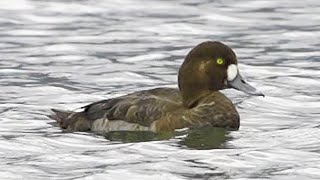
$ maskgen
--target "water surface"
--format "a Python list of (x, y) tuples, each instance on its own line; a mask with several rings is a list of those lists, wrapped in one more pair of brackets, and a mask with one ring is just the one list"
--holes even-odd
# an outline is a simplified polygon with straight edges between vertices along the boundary
[[(213, 0), (187, 0), (167, 1), (145, 0), (98, 1), (90, 0), (73, 1), (53, 0), (12, 0), (0, 1), (0, 179), (178, 179), (320, 179), (320, 80), (320, 2), (316, 0), (297, 1), (291, 0), (240, 0), (217, 1)], [(176, 87), (177, 71), (186, 53), (195, 45), (206, 40), (222, 41), (233, 48), (239, 59), (241, 73), (267, 96), (265, 97), (252, 97), (234, 90), (223, 91), (236, 105), (241, 117), (240, 131), (228, 133), (228, 138), (222, 148), (207, 150), (198, 150), (185, 146), (178, 137), (167, 140), (135, 143), (118, 143), (90, 133), (62, 133), (61, 129), (53, 125), (53, 121), (44, 116), (50, 108), (75, 109), (94, 101), (118, 96), (139, 90), (165, 86)]]

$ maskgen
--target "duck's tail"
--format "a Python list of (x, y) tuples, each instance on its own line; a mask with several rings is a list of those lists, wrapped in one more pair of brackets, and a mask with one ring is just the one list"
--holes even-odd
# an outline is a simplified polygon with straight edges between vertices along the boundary
[(51, 109), (51, 111), (55, 114), (46, 115), (50, 118), (57, 121), (59, 123), (63, 122), (65, 120), (71, 115), (75, 112), (61, 110), (55, 109)]
[(68, 131), (90, 131), (90, 121), (86, 119), (83, 112), (77, 112), (54, 109), (51, 109), (53, 113), (54, 114), (48, 115), (46, 115), (50, 118), (57, 121), (58, 124), (59, 122), (60, 127)]

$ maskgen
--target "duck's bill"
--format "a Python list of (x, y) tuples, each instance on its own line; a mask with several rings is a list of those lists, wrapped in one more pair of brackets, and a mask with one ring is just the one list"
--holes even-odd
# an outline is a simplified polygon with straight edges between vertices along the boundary
[(238, 73), (235, 78), (231, 81), (229, 81), (227, 82), (229, 87), (239, 90), (251, 95), (260, 96), (264, 96), (264, 94), (246, 82), (242, 76)]

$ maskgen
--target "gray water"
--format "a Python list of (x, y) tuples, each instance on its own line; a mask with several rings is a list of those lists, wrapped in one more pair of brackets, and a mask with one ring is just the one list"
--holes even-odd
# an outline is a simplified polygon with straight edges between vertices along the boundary
[[(73, 1), (55, 0), (10, 0), (0, 2), (0, 179), (291, 179), (320, 179), (320, 14), (320, 0), (297, 1), (275, 0), (256, 1), (252, 0), (181, 0), (177, 1), (135, 0), (104, 1), (86, 0)], [(197, 44), (209, 40), (221, 41), (232, 47), (238, 56), (240, 71), (254, 85), (266, 95), (266, 97), (251, 97), (235, 90), (223, 91), (236, 105), (241, 117), (241, 126), (239, 131), (229, 133), (230, 138), (222, 148), (207, 150), (196, 150), (179, 144), (180, 138), (173, 138), (168, 140), (136, 143), (121, 143), (107, 140), (103, 137), (88, 133), (65, 133), (44, 115), (49, 113), (49, 108), (56, 108), (73, 110), (94, 101), (115, 97), (139, 90), (165, 86), (176, 87), (177, 71), (186, 53)]]

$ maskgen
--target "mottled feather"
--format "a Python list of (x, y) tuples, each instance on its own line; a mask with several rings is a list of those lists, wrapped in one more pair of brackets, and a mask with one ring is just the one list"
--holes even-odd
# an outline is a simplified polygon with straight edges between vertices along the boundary
[(116, 98), (111, 99), (97, 102), (90, 104), (84, 107), (85, 109), (86, 116), (89, 120), (93, 120), (97, 119), (106, 118), (111, 121), (114, 120), (123, 120), (127, 122), (139, 124), (143, 126), (150, 126), (152, 122), (158, 119), (165, 114), (176, 109), (181, 105), (182, 101), (180, 93), (177, 89), (165, 88), (158, 88), (156, 89), (148, 90), (137, 92), (127, 95)]

